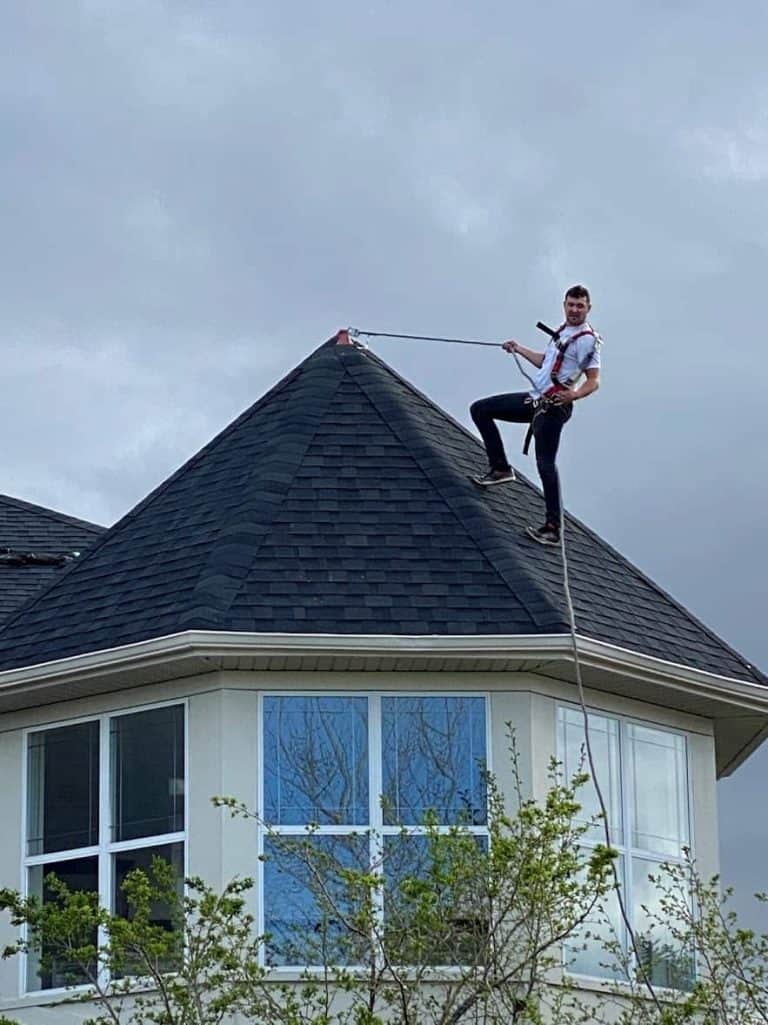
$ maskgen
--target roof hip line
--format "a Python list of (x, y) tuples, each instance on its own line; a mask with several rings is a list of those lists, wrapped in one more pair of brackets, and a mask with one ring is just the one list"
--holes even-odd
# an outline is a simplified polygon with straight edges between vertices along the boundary
[[(388, 392), (392, 382), (399, 382), (398, 377), (390, 372), (388, 377), (370, 374), (368, 367), (350, 359), (347, 369), (392, 431), (411, 453), (419, 467), (480, 551), (485, 560), (501, 579), (528, 615), (532, 626), (540, 629), (546, 627), (564, 632), (569, 628), (565, 616), (554, 609), (551, 598), (526, 573), (507, 540), (499, 531), (493, 518), (465, 475), (419, 427), (409, 410)], [(519, 586), (521, 579), (526, 579), (527, 596)], [(455, 490), (458, 484), (461, 490), (459, 494), (453, 494), (447, 489)], [(381, 387), (384, 380), (388, 388)]]
[[(323, 416), (338, 391), (343, 375), (330, 365), (325, 370), (300, 377), (295, 385), (295, 399), (280, 412), (275, 424), (275, 435), (268, 452), (252, 470), (239, 502), (212, 545), (199, 578), (192, 591), (188, 608), (178, 616), (180, 629), (215, 628), (225, 622), (225, 618), (257, 557), (307, 451), (312, 443)], [(319, 351), (315, 358), (319, 361), (333, 359), (329, 350)], [(310, 412), (294, 412), (303, 408)]]

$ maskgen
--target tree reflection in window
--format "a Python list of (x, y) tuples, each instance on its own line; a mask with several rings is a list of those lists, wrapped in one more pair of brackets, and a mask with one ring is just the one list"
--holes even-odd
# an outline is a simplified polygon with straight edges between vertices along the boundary
[[(270, 937), (267, 956), (272, 963), (302, 965), (328, 963), (327, 953), (343, 965), (363, 961), (365, 954), (341, 935), (339, 918), (356, 911), (348, 907), (340, 917), (337, 896), (327, 890), (323, 901), (317, 898), (326, 886), (332, 887), (331, 866), (344, 868), (345, 861), (362, 872), (380, 872), (390, 888), (427, 842), (419, 833), (427, 820), (440, 832), (460, 823), (482, 838), (486, 833), (486, 706), (484, 697), (452, 695), (404, 696), (337, 696), (271, 695), (264, 698), (264, 818), (268, 828), (264, 846), (264, 930)], [(301, 843), (311, 843), (321, 859), (328, 854), (329, 880), (312, 881), (306, 877), (308, 859), (301, 858)], [(470, 935), (465, 924), (454, 931), (462, 942), (431, 953), (435, 959), (469, 954)], [(392, 930), (405, 940), (408, 923), (392, 921)], [(381, 780), (381, 792), (375, 792), (368, 780)]]
[(369, 812), (367, 700), (357, 697), (266, 697), (264, 702), (265, 817), (271, 824), (367, 824)]
[(382, 729), (384, 820), (387, 825), (420, 824), (429, 813), (443, 826), (460, 822), (470, 825), (480, 825), (486, 822), (486, 799), (483, 778), (485, 770), (485, 703), (477, 698), (431, 696), (423, 697), (382, 698)]

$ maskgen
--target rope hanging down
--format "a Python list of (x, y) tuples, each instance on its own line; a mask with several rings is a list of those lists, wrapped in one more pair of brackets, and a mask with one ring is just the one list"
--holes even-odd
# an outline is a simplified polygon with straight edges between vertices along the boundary
[[(612, 847), (612, 839), (609, 812), (599, 780), (591, 741), (589, 715), (581, 670), (576, 620), (570, 587), (568, 562), (565, 541), (565, 525), (564, 508), (561, 495), (560, 508), (560, 551), (563, 575), (563, 589), (568, 615), (578, 699), (583, 718), (587, 762), (599, 805), (606, 847)], [(614, 888), (620, 913), (634, 955), (635, 967), (657, 1010), (661, 1011), (661, 1005), (640, 952), (637, 938), (624, 899), (621, 882), (616, 864), (612, 862)], [(504, 343), (498, 343), (467, 339), (365, 331), (349, 327), (347, 334), (349, 338), (356, 338), (360, 336), (430, 341), (434, 342), (502, 348)], [(539, 320), (536, 326), (558, 344), (560, 334)], [(511, 350), (520, 371), (535, 389), (534, 381), (522, 366), (516, 352)]]
[[(598, 801), (605, 843), (608, 848), (613, 847), (608, 807), (599, 780), (591, 742), (589, 715), (584, 688), (578, 645), (578, 639), (575, 612), (570, 589), (569, 570), (565, 540), (565, 519), (561, 488), (558, 482), (560, 493), (560, 551), (563, 574), (563, 588), (567, 608), (578, 699), (583, 719), (585, 742), (584, 746), (590, 775)], [(614, 883), (613, 887), (622, 920), (634, 955), (635, 967), (657, 1010), (661, 1013), (662, 1007), (646, 965), (643, 961), (638, 941), (624, 898), (621, 881), (615, 860), (611, 860), (611, 867)]]

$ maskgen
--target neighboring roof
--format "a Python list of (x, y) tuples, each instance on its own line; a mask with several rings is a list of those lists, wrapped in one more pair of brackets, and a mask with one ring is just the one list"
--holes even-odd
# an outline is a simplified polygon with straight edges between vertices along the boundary
[(8, 496), (0, 495), (0, 623), (61, 571), (75, 552), (81, 553), (90, 548), (105, 528)]
[[(4, 627), (0, 635), (0, 668), (18, 667), (190, 630), (339, 634), (452, 635), (562, 634), (568, 632), (559, 550), (539, 547), (523, 536), (524, 525), (541, 519), (541, 496), (528, 481), (481, 491), (467, 477), (484, 465), (484, 452), (478, 440), (370, 352), (330, 341), (316, 351), (103, 536), (99, 543)], [(573, 596), (580, 633), (618, 646), (724, 676), (765, 683), (763, 676), (591, 531), (570, 517), (567, 535)]]

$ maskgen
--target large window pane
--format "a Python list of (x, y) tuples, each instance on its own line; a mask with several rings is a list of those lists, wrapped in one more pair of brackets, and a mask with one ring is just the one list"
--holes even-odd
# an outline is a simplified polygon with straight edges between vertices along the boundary
[[(607, 807), (612, 842), (623, 844), (623, 834), (621, 814), (620, 785), (619, 726), (616, 719), (589, 713), (589, 740), (600, 789)], [(586, 743), (583, 714), (580, 710), (569, 708), (559, 708), (559, 757), (563, 764), (565, 775), (568, 780), (578, 771), (590, 773), (590, 767), (586, 755)], [(602, 812), (594, 785), (591, 779), (577, 792), (577, 798), (582, 807), (580, 818), (586, 821)], [(604, 841), (604, 825), (602, 821), (594, 824), (586, 835), (589, 840), (599, 842)]]
[(485, 703), (483, 698), (442, 696), (426, 697), (386, 697), (382, 699), (383, 736), (383, 809), (385, 825), (421, 824), (429, 813), (434, 814), (440, 824), (463, 823), (477, 825), (486, 823), (486, 797), (484, 779), (486, 748)]
[[(268, 837), (265, 843), (264, 887), (265, 903), (265, 931), (268, 936), (267, 961), (273, 965), (355, 964), (367, 960), (365, 941), (345, 929), (344, 920), (353, 915), (366, 895), (366, 891), (351, 886), (341, 878), (340, 869), (357, 869), (363, 874), (369, 871), (369, 842), (366, 836)], [(314, 853), (308, 856), (301, 851), (305, 845)]]
[(679, 857), (682, 848), (688, 841), (687, 788), (684, 738), (676, 734), (631, 723), (628, 728), (633, 831), (631, 843), (634, 847), (664, 855)]
[[(123, 886), (129, 873), (138, 869), (144, 872), (152, 887), (160, 891), (150, 910), (149, 919), (151, 924), (169, 934), (180, 927), (178, 901), (182, 899), (184, 879), (184, 847), (181, 843), (121, 852), (113, 856), (113, 907), (116, 914), (126, 918), (134, 918), (135, 908), (125, 891)], [(161, 935), (154, 944), (154, 967), (159, 967), (166, 971), (174, 971), (181, 953), (183, 939), (180, 931), (170, 935)], [(147, 964), (131, 952), (126, 952), (126, 957), (113, 977), (147, 974)], [(168, 880), (155, 872), (155, 859), (160, 859), (170, 867), (172, 878)], [(162, 892), (168, 893), (168, 900), (161, 897)]]
[(633, 919), (637, 943), (643, 966), (653, 985), (685, 990), (691, 989), (694, 981), (694, 960), (691, 951), (683, 948), (673, 935), (666, 916), (661, 907), (661, 894), (658, 886), (650, 881), (649, 874), (660, 875), (660, 864), (637, 858), (633, 862), (633, 896), (634, 900)]
[[(571, 972), (588, 976), (615, 980), (625, 977), (625, 931), (616, 890), (612, 888), (602, 899), (582, 926), (571, 933), (565, 944), (565, 966)], [(619, 858), (616, 864), (619, 881), (624, 879), (625, 859)]]
[(265, 819), (272, 824), (337, 824), (355, 825), (368, 823), (369, 813), (367, 700), (363, 697), (268, 696), (264, 700), (264, 735)]
[(386, 836), (384, 840), (384, 911), (385, 937), (389, 956), (399, 964), (474, 965), (483, 963), (489, 942), (490, 898), (484, 882), (488, 875), (487, 853), (488, 837), (446, 833), (435, 836), (409, 835)]
[[(172, 867), (177, 883), (177, 891), (180, 896), (183, 888), (184, 866), (184, 845), (180, 843), (121, 852), (114, 856), (114, 870), (113, 874), (114, 888), (114, 906), (116, 914), (129, 918), (131, 909), (123, 891), (123, 884), (128, 874), (135, 869), (140, 869), (153, 881), (152, 867), (154, 858), (160, 858)], [(152, 922), (167, 929), (173, 927), (168, 906), (159, 904), (153, 909)]]
[(184, 827), (184, 706), (173, 706), (118, 717), (111, 719), (112, 795), (112, 841), (120, 841), (181, 831)]
[(98, 803), (99, 722), (88, 722), (80, 724), (32, 733), (29, 738), (28, 763), (28, 823), (27, 854), (33, 855), (90, 846), (97, 844), (99, 826)]
[[(56, 988), (86, 983), (93, 978), (96, 968), (95, 959), (77, 963), (70, 954), (73, 948), (83, 948), (96, 945), (96, 928), (90, 929), (80, 913), (78, 917), (78, 928), (74, 928), (70, 918), (65, 929), (63, 922), (57, 927), (54, 934), (43, 937), (42, 952), (32, 952), (28, 960), (28, 988), (34, 990)], [(60, 900), (47, 878), (53, 873), (70, 891), (98, 894), (98, 858), (91, 857), (36, 865), (29, 870), (29, 892), (47, 904)]]

